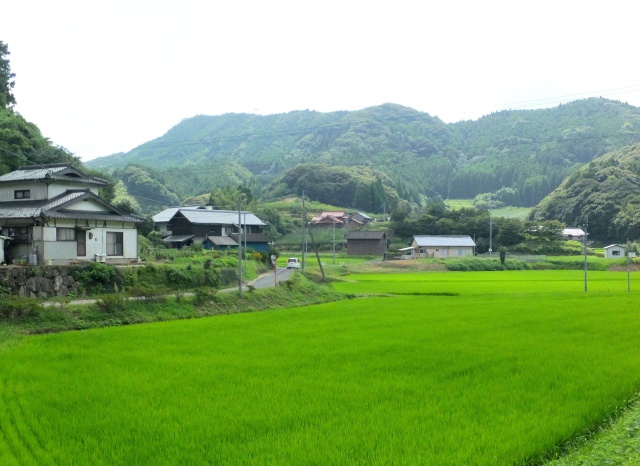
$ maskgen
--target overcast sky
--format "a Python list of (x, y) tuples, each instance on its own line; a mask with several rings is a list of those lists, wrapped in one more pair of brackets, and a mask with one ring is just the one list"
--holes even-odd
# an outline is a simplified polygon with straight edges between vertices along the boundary
[(0, 39), (9, 45), (11, 67), (15, 77), (16, 110), (39, 127), (45, 136), (86, 160), (128, 150), (163, 134), (186, 117), (237, 112), (269, 114), (308, 109), (320, 111), (355, 110), (390, 102), (420, 110), (450, 122), (472, 119), (506, 108), (536, 108), (592, 96), (602, 96), (640, 106), (640, 61), (637, 56), (639, 3), (631, 1), (598, 2), (565, 0), (542, 1), (326, 0), (232, 0), (126, 0), (17, 0), (1, 4)]

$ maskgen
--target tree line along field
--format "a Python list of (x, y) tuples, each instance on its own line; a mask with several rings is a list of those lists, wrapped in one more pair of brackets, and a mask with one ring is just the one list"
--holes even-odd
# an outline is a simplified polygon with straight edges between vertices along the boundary
[(349, 276), (354, 282), (333, 284), (344, 292), (372, 296), (309, 307), (154, 324), (27, 337), (14, 345), (0, 347), (0, 465), (80, 464), (527, 464), (551, 458), (563, 443), (626, 406), (640, 388), (640, 365), (638, 291), (626, 292), (626, 273), (590, 273), (590, 292), (584, 293), (579, 271), (526, 271), (522, 272), (440, 273)]

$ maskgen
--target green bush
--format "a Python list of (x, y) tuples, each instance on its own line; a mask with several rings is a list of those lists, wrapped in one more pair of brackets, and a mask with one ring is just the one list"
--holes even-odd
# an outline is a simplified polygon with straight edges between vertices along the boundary
[(217, 290), (209, 288), (198, 288), (195, 292), (195, 303), (198, 305), (205, 305), (216, 301)]
[(187, 288), (194, 285), (194, 281), (193, 279), (194, 275), (191, 270), (186, 269), (170, 268), (165, 268), (167, 280), (167, 283), (170, 284), (174, 288)]
[(121, 294), (108, 294), (100, 297), (96, 302), (96, 307), (101, 311), (108, 314), (114, 314), (120, 312), (125, 312), (128, 308), (128, 298)]
[(34, 298), (23, 297), (8, 295), (0, 298), (0, 317), (7, 318), (30, 317), (38, 317), (42, 309), (40, 303)]
[(235, 284), (238, 282), (238, 275), (236, 269), (228, 268), (224, 268), (220, 270), (220, 286), (222, 287)]
[(220, 271), (216, 269), (206, 268), (204, 270), (204, 285), (206, 286), (218, 288), (220, 285)]
[(146, 302), (165, 302), (166, 296), (172, 293), (171, 290), (163, 287), (151, 286), (136, 286), (129, 289), (128, 295), (134, 298), (142, 299)]
[(503, 266), (498, 259), (492, 260), (479, 259), (473, 258), (475, 259), (448, 260), (444, 261), (446, 268), (451, 271), (480, 271), (503, 270)]
[(110, 292), (114, 291), (114, 288), (119, 289), (122, 285), (122, 274), (117, 274), (116, 269), (113, 267), (102, 263), (90, 262), (86, 266), (73, 268), (71, 272), (72, 277), (78, 282), (80, 289), (92, 294)]
[(581, 253), (583, 247), (581, 243), (577, 241), (554, 241), (550, 242), (544, 241), (526, 241), (510, 248), (510, 251), (521, 254), (544, 255), (573, 255)]
[(116, 268), (116, 276), (123, 287), (133, 287), (138, 283), (138, 279), (137, 270), (140, 267), (129, 267), (125, 268)]
[(505, 260), (504, 265), (504, 269), (507, 270), (531, 270), (532, 268), (532, 264), (530, 264), (524, 261), (518, 260), (508, 259), (510, 260)]
[(498, 258), (494, 259), (484, 259), (472, 258), (474, 259), (445, 260), (444, 263), (447, 269), (451, 271), (489, 271), (512, 270), (528, 270), (532, 268), (528, 263), (518, 260), (505, 260), (504, 265)]

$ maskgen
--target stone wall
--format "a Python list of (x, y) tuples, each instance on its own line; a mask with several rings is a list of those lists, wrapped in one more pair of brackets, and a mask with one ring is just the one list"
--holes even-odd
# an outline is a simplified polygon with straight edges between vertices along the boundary
[(0, 291), (7, 292), (13, 295), (41, 298), (46, 298), (56, 296), (66, 296), (71, 293), (74, 294), (78, 292), (78, 284), (70, 274), (72, 267), (60, 266), (32, 266), (28, 267), (18, 266), (2, 266), (0, 269)]

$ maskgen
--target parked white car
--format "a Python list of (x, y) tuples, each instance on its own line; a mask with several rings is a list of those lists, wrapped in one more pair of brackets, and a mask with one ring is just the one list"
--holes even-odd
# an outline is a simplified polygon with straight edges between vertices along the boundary
[(300, 269), (301, 265), (299, 260), (297, 259), (299, 258), (290, 258), (287, 260), (287, 264), (286, 268), (289, 269)]

